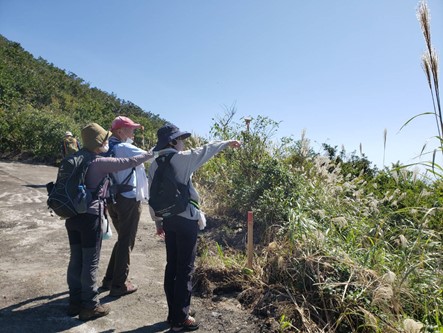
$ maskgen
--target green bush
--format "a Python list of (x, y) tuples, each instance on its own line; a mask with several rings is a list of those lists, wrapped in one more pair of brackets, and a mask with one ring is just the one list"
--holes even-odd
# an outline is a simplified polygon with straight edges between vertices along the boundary
[(120, 100), (116, 96), (91, 87), (73, 73), (67, 73), (48, 63), (43, 59), (34, 59), (31, 54), (23, 50), (19, 44), (10, 42), (0, 34), (0, 155), (21, 158), (31, 158), (37, 161), (55, 163), (60, 157), (60, 144), (65, 131), (69, 130), (79, 137), (81, 128), (90, 122), (96, 122), (108, 129), (116, 115), (125, 115), (142, 124), (145, 130), (136, 132), (136, 142), (146, 148), (151, 147), (155, 144), (155, 132), (165, 121), (157, 115), (144, 111), (139, 107), (128, 101)]

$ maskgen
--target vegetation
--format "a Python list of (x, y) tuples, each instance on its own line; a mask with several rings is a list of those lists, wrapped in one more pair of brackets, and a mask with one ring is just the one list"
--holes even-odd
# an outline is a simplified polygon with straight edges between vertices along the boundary
[(60, 145), (64, 132), (68, 130), (79, 136), (81, 128), (90, 122), (97, 122), (107, 129), (116, 115), (125, 115), (142, 124), (146, 130), (137, 139), (139, 144), (145, 143), (146, 147), (154, 145), (156, 131), (165, 121), (158, 116), (144, 110), (128, 101), (122, 100), (113, 95), (91, 87), (74, 73), (62, 71), (41, 58), (36, 59), (22, 48), (18, 43), (12, 42), (0, 35), (0, 156), (11, 158), (29, 158), (35, 161), (54, 163), (59, 157)]
[[(443, 306), (442, 235), (443, 206), (442, 181), (429, 182), (413, 171), (393, 168), (379, 171), (369, 166), (366, 158), (355, 156), (337, 159), (327, 151), (323, 154), (310, 154), (306, 138), (296, 143), (286, 138), (277, 146), (270, 144), (268, 135), (278, 125), (266, 118), (253, 119), (249, 132), (242, 130), (243, 126), (232, 122), (236, 112), (232, 110), (215, 125), (213, 135), (242, 138), (244, 145), (241, 150), (229, 150), (209, 162), (193, 178), (203, 190), (203, 205), (211, 215), (238, 217), (236, 221), (224, 223), (224, 231), (236, 233), (248, 210), (253, 210), (256, 229), (256, 254), (253, 274), (244, 270), (246, 259), (234, 249), (239, 243), (244, 247), (243, 238), (224, 236), (217, 238), (217, 247), (205, 240), (201, 249), (201, 261), (197, 273), (199, 289), (208, 284), (208, 276), (216, 276), (214, 268), (225, 271), (225, 282), (235, 286), (234, 290), (241, 291), (238, 297), (254, 308), (256, 314), (273, 317), (281, 322), (281, 331), (308, 332), (404, 332), (406, 325), (424, 325), (429, 332), (442, 327)], [(237, 283), (233, 283), (233, 272), (237, 272)], [(243, 280), (249, 281), (239, 287)]]
[[(423, 1), (418, 10), (428, 48), (423, 64), (434, 103), (434, 112), (428, 112), (436, 118), (438, 147), (434, 148), (427, 175), (398, 164), (378, 171), (365, 156), (324, 144), (322, 152), (314, 152), (304, 134), (299, 141), (286, 137), (275, 143), (273, 138), (280, 124), (266, 117), (258, 116), (245, 128), (243, 119), (236, 119), (236, 108), (228, 108), (223, 116), (214, 122), (211, 135), (217, 139), (239, 138), (243, 143), (242, 149), (225, 151), (209, 161), (193, 177), (202, 195), (202, 206), (208, 214), (208, 231), (203, 233), (199, 248), (200, 256), (195, 276), (196, 290), (205, 295), (233, 293), (245, 307), (250, 307), (255, 314), (266, 318), (268, 331), (283, 332), (443, 332), (443, 258), (442, 254), (443, 216), (443, 171), (434, 158), (442, 148), (442, 119), (438, 87), (438, 68), (436, 53), (430, 45), (430, 31), (426, 5)], [(91, 87), (72, 73), (67, 73), (40, 59), (35, 59), (18, 45), (0, 37), (0, 155), (8, 157), (26, 154), (39, 161), (54, 162), (54, 154), (66, 129), (78, 134), (85, 122), (94, 121), (107, 126), (117, 114), (124, 114), (145, 125), (146, 145), (153, 146), (155, 130), (164, 122), (159, 116), (142, 110), (133, 104)], [(254, 213), (255, 255), (253, 269), (245, 268), (245, 222), (247, 210)], [(198, 145), (202, 139), (194, 137), (190, 139), (192, 146)]]
[[(365, 156), (347, 155), (345, 151), (338, 152), (337, 148), (324, 144), (324, 154), (313, 154), (306, 137), (296, 142), (286, 138), (278, 145), (271, 144), (269, 134), (274, 132), (278, 124), (266, 118), (253, 119), (247, 131), (241, 129), (245, 126), (234, 123), (235, 110), (228, 110), (226, 116), (214, 125), (213, 135), (220, 138), (237, 137), (244, 142), (243, 149), (227, 152), (208, 163), (194, 178), (205, 191), (204, 207), (213, 214), (236, 216), (246, 221), (246, 211), (253, 210), (256, 229), (254, 271), (245, 270), (246, 258), (234, 249), (239, 243), (244, 247), (244, 237), (236, 237), (242, 222), (231, 222), (231, 236), (226, 221), (223, 226), (226, 234), (213, 239), (218, 242), (215, 251), (209, 234), (202, 243), (200, 264), (197, 270), (197, 286), (204, 294), (220, 292), (225, 284), (245, 306), (251, 306), (257, 315), (274, 319), (274, 332), (443, 332), (443, 258), (442, 254), (443, 216), (443, 169), (435, 162), (435, 157), (442, 147), (442, 117), (438, 89), (438, 66), (436, 53), (430, 45), (430, 29), (426, 3), (421, 1), (418, 14), (426, 40), (428, 52), (423, 56), (423, 64), (434, 103), (434, 111), (419, 115), (432, 115), (436, 118), (438, 147), (432, 153), (432, 160), (424, 164), (429, 172), (422, 174), (398, 164), (382, 170), (373, 169)], [(218, 277), (225, 270), (225, 280)]]

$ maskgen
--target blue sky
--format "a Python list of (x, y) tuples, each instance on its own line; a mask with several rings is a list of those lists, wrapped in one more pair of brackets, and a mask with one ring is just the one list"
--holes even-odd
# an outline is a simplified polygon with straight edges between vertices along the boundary
[[(321, 0), (316, 1), (282, 0), (121, 0), (71, 1), (49, 0), (0, 0), (0, 34), (17, 43), (36, 57), (41, 57), (58, 67), (74, 73), (93, 86), (117, 96), (201, 136), (208, 137), (213, 120), (223, 115), (226, 106), (236, 105), (238, 122), (245, 116), (266, 116), (281, 123), (275, 137), (292, 136), (297, 140), (305, 129), (314, 151), (320, 151), (322, 143), (345, 148), (348, 152), (359, 151), (360, 143), (367, 157), (379, 167), (383, 166), (383, 131), (388, 130), (385, 165), (395, 162), (411, 163), (428, 139), (437, 134), (434, 117), (421, 117), (399, 132), (402, 125), (412, 116), (432, 110), (432, 102), (420, 59), (425, 47), (416, 13), (418, 0)], [(443, 0), (428, 0), (431, 16), (431, 27), (433, 43), (442, 59), (443, 41)]]

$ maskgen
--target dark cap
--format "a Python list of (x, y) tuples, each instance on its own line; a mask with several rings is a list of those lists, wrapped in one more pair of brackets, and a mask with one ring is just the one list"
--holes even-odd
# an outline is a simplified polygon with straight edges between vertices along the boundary
[(167, 124), (163, 126), (157, 131), (157, 136), (158, 140), (156, 145), (153, 150), (158, 151), (165, 148), (169, 143), (175, 139), (185, 139), (192, 135), (191, 134), (191, 133), (184, 131), (180, 131), (180, 129), (176, 126), (172, 124)]

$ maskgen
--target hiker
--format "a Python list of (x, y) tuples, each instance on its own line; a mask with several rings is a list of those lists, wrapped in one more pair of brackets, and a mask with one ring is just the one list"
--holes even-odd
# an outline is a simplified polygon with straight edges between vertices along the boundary
[[(118, 297), (130, 294), (137, 291), (138, 287), (128, 280), (130, 261), (130, 256), (135, 244), (135, 240), (142, 210), (142, 202), (148, 202), (148, 184), (145, 169), (143, 163), (135, 168), (130, 168), (112, 174), (115, 183), (120, 185), (120, 189), (108, 204), (108, 211), (118, 235), (116, 243), (114, 245), (107, 269), (100, 288), (100, 292), (110, 290), (109, 296)], [(136, 123), (129, 118), (122, 116), (118, 116), (113, 121), (111, 127), (112, 135), (109, 141), (110, 145), (109, 153), (113, 156), (118, 157), (129, 157), (145, 153), (146, 151), (137, 147), (133, 143), (135, 129), (143, 128), (141, 124)]]
[[(182, 131), (173, 124), (166, 124), (157, 131), (158, 140), (154, 150), (159, 156), (150, 166), (148, 172), (149, 185), (151, 187), (155, 173), (161, 158), (169, 154), (173, 154), (170, 162), (175, 171), (177, 182), (184, 184), (189, 184), (190, 199), (185, 211), (176, 215), (162, 219), (155, 215), (154, 209), (150, 206), (150, 213), (157, 226), (157, 235), (164, 236), (166, 248), (166, 264), (164, 280), (164, 286), (168, 307), (168, 315), (167, 320), (173, 331), (195, 330), (199, 328), (199, 324), (189, 311), (192, 287), (191, 280), (194, 269), (194, 263), (196, 255), (197, 241), (197, 234), (199, 229), (199, 222), (204, 224), (200, 228), (204, 228), (205, 222), (203, 213), (198, 209), (199, 196), (192, 183), (191, 177), (193, 173), (213, 156), (227, 147), (240, 148), (240, 141), (233, 140), (212, 142), (197, 148), (186, 150), (184, 140), (190, 136), (190, 132)], [(151, 198), (154, 193), (150, 192)]]
[(78, 140), (73, 136), (72, 132), (68, 131), (66, 131), (61, 146), (61, 153), (63, 158), (72, 154), (76, 152), (81, 149), (81, 146)]
[[(98, 296), (97, 275), (102, 239), (101, 220), (104, 216), (105, 198), (109, 182), (105, 182), (97, 194), (93, 198), (89, 205), (87, 213), (77, 215), (66, 220), (66, 226), (70, 247), (70, 259), (67, 274), (67, 279), (69, 290), (69, 305), (67, 313), (71, 316), (79, 315), (79, 319), (84, 321), (108, 315), (110, 309), (108, 305), (101, 305)], [(87, 170), (85, 181), (86, 189), (93, 193), (103, 181), (107, 174), (136, 166), (152, 158), (152, 153), (144, 152), (135, 156), (122, 158), (102, 157), (97, 155), (108, 151), (108, 138), (111, 133), (105, 130), (99, 125), (92, 122), (82, 129), (81, 134), (84, 149), (93, 155), (93, 159)]]

